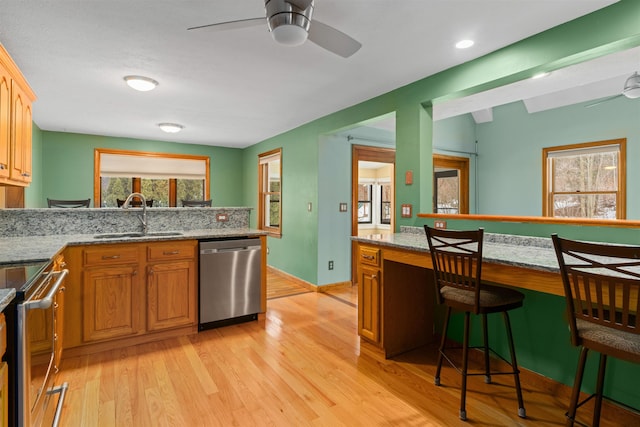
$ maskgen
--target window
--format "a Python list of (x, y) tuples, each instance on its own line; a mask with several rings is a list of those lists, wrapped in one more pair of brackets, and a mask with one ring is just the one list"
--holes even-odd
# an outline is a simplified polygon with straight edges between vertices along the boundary
[(449, 156), (434, 154), (433, 159), (434, 170), (433, 209), (433, 213), (454, 214), (469, 214), (469, 185), (468, 181), (469, 169), (469, 158)]
[(372, 212), (371, 208), (372, 204), (372, 184), (358, 184), (358, 224), (371, 224), (373, 219), (372, 216)]
[(94, 164), (97, 179), (94, 185), (94, 200), (99, 202), (101, 207), (118, 207), (117, 201), (126, 199), (131, 192), (139, 192), (145, 195), (146, 200), (153, 200), (153, 207), (178, 207), (181, 200), (209, 200), (209, 156), (198, 156), (117, 150), (95, 149)]
[(391, 184), (382, 184), (380, 187), (380, 198), (381, 202), (380, 211), (381, 224), (391, 224)]
[(626, 166), (626, 139), (621, 139), (547, 148), (543, 149), (543, 215), (552, 217), (569, 218), (587, 218), (624, 219), (626, 215), (626, 193), (625, 188)]
[(281, 149), (277, 149), (258, 155), (259, 171), (259, 205), (258, 228), (267, 231), (274, 236), (281, 236), (282, 228), (282, 212), (281, 208), (282, 174)]

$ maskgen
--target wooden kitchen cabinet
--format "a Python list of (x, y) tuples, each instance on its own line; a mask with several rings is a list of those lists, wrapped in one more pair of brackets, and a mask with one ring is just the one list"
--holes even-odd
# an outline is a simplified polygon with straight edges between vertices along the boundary
[(32, 181), (32, 104), (35, 100), (35, 95), (17, 67), (4, 48), (0, 44), (0, 183), (21, 186), (26, 186)]
[(132, 345), (179, 334), (184, 334), (197, 331), (197, 240), (177, 240), (176, 241), (120, 243), (68, 247), (65, 251), (69, 272), (65, 294), (65, 353), (71, 355), (84, 354), (125, 345)]
[(139, 310), (141, 306), (139, 275), (137, 265), (126, 265), (122, 266), (112, 266), (104, 268), (91, 269), (84, 272), (83, 285), (84, 294), (83, 337), (85, 342), (109, 339), (135, 335), (140, 332), (142, 328), (139, 319)]
[(376, 248), (364, 246), (359, 246), (359, 251), (357, 271), (358, 283), (358, 331), (360, 336), (376, 344), (381, 344), (381, 326), (380, 322), (382, 281), (382, 271), (380, 267), (380, 251)]
[(167, 243), (148, 245), (147, 287), (147, 330), (155, 331), (182, 326), (196, 324), (197, 289), (195, 260), (197, 245), (197, 241)]
[(136, 335), (144, 328), (140, 321), (139, 312), (142, 306), (143, 298), (139, 276), (139, 256), (137, 246), (121, 245), (107, 245), (103, 246), (92, 246), (84, 250), (84, 262), (82, 283), (83, 295), (82, 307), (83, 311), (83, 342), (90, 342)]

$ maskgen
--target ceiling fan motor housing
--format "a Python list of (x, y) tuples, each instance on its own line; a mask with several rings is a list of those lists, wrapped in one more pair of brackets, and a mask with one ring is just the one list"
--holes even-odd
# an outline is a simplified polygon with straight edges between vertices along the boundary
[(631, 76), (629, 77), (625, 83), (623, 94), (625, 97), (632, 99), (640, 98), (640, 76), (637, 71)]
[(302, 9), (292, 2), (284, 0), (265, 0), (265, 7), (268, 26), (273, 38), (279, 43), (294, 46), (299, 45), (305, 42), (307, 38), (313, 10), (313, 2), (309, 2), (307, 9)]

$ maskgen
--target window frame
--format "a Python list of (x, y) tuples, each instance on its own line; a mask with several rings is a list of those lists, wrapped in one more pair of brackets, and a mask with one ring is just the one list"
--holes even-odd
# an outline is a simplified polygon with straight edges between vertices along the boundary
[[(582, 192), (585, 194), (608, 194), (615, 193), (616, 197), (616, 219), (626, 219), (626, 138), (607, 140), (573, 144), (543, 148), (542, 153), (542, 175), (543, 179), (542, 186), (542, 216), (553, 218), (562, 218), (554, 216), (553, 201), (554, 195), (561, 193), (564, 194), (571, 194), (567, 192), (561, 192), (557, 193), (553, 191), (553, 170), (551, 166), (551, 159), (558, 156), (553, 153), (568, 152), (575, 152), (581, 150), (585, 151), (612, 146), (618, 146), (618, 168), (617, 172), (618, 186), (617, 191), (596, 191)], [(587, 217), (573, 217), (580, 219), (591, 219)], [(577, 189), (574, 193), (580, 192)]]
[[(283, 176), (282, 172), (283, 168), (282, 147), (262, 153), (258, 154), (258, 221), (257, 228), (267, 232), (269, 236), (280, 238), (282, 236), (283, 218), (282, 208), (283, 208), (282, 200), (283, 180)], [(278, 226), (276, 227), (264, 225), (267, 217), (267, 209), (270, 209), (266, 205), (266, 196), (278, 195), (279, 210), (278, 208), (279, 217)], [(277, 159), (279, 163), (280, 190), (278, 192), (270, 191), (268, 175), (268, 164), (272, 161)]]
[(368, 205), (368, 220), (362, 221), (358, 218), (358, 224), (373, 224), (374, 209), (373, 202), (373, 197), (374, 187), (373, 183), (367, 182), (360, 182), (357, 186), (364, 186), (368, 187), (368, 196), (369, 196), (368, 200), (361, 200), (358, 196), (358, 203), (357, 210), (360, 211), (360, 204), (364, 204)]
[(454, 169), (458, 171), (459, 187), (459, 199), (458, 214), (469, 214), (469, 181), (470, 159), (466, 157), (452, 156), (440, 154), (432, 154), (433, 168), (433, 198), (432, 209), (433, 213), (437, 213), (437, 202), (436, 198), (437, 194), (437, 173), (436, 169), (441, 168), (441, 169), (452, 170)]
[[(93, 196), (94, 207), (100, 208), (102, 203), (101, 184), (101, 155), (106, 154), (121, 155), (137, 157), (142, 157), (204, 161), (205, 165), (204, 194), (204, 200), (210, 199), (210, 156), (180, 154), (152, 152), (98, 148), (94, 149), (94, 198)], [(178, 202), (176, 190), (176, 178), (169, 178), (169, 193), (170, 207), (176, 207)], [(132, 176), (132, 192), (140, 192), (141, 184), (141, 177)]]

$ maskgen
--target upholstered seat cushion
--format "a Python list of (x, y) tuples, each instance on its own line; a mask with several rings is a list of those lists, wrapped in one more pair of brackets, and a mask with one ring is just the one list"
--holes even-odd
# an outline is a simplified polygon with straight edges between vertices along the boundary
[(579, 337), (589, 341), (602, 344), (606, 346), (638, 356), (640, 356), (640, 335), (620, 330), (586, 321), (580, 319), (576, 319), (576, 323)]
[[(522, 305), (524, 295), (518, 291), (507, 287), (488, 285), (483, 283), (480, 292), (480, 309), (499, 309), (505, 307), (516, 307)], [(452, 305), (467, 305), (473, 310), (475, 294), (473, 291), (465, 290), (448, 286), (443, 286), (440, 291), (443, 298), (447, 301), (455, 304)]]

